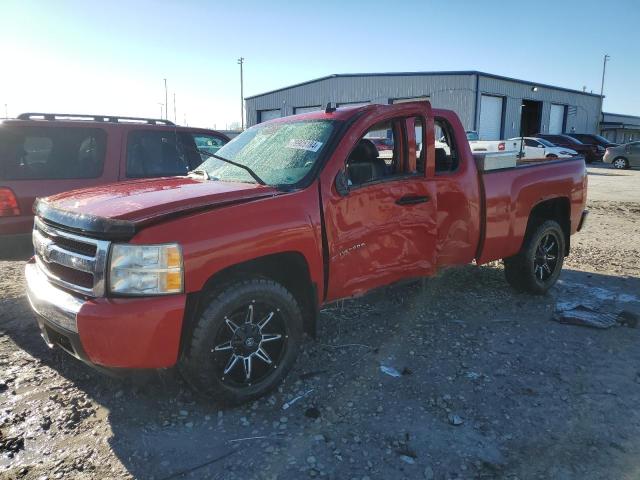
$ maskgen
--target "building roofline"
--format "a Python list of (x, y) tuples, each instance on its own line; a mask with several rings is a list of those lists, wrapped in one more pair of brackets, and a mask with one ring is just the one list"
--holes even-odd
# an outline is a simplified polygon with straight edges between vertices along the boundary
[(577, 90), (513, 78), (479, 71), (472, 70), (470, 71), (440, 71), (430, 72), (426, 71), (414, 72), (394, 72), (372, 73), (361, 73), (333, 74), (299, 83), (258, 94), (247, 97), (244, 100), (248, 100), (306, 85), (333, 78), (365, 77), (422, 76), (439, 76), (448, 75), (471, 76), (476, 75), (480, 77), (484, 77), (516, 82), (528, 85), (546, 88), (595, 97), (600, 97), (600, 95)]
[(623, 114), (607, 112), (604, 112), (601, 114), (606, 115), (610, 115), (618, 117), (626, 117), (635, 119), (640, 120), (640, 116)]

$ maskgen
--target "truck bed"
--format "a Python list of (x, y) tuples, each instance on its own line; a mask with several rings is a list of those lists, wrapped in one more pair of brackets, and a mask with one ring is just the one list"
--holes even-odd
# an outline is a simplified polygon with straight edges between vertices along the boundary
[(482, 233), (476, 262), (480, 264), (514, 255), (520, 251), (530, 213), (539, 203), (556, 198), (561, 203), (565, 203), (570, 215), (570, 233), (574, 233), (577, 229), (586, 200), (586, 171), (584, 159), (580, 157), (566, 159), (519, 162), (516, 167), (494, 170), (479, 173), (479, 181), (482, 191), (483, 224), (481, 228)]

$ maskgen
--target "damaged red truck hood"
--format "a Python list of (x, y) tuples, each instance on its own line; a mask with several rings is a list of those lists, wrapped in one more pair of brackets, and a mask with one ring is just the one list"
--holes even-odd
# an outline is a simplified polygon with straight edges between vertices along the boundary
[(46, 221), (84, 232), (98, 234), (119, 231), (123, 234), (126, 229), (132, 235), (136, 228), (168, 216), (243, 202), (276, 195), (278, 191), (272, 187), (255, 184), (215, 181), (184, 177), (137, 180), (67, 192), (36, 200), (36, 214)]

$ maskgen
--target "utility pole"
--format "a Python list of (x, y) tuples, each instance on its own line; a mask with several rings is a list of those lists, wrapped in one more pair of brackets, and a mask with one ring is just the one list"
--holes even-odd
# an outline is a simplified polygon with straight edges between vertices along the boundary
[(167, 84), (167, 80), (168, 79), (164, 78), (165, 97), (165, 105), (167, 108), (165, 108), (165, 119), (168, 119), (168, 100)]
[(164, 118), (163, 117), (163, 110), (164, 104), (160, 102), (158, 102), (158, 105), (160, 105), (160, 119)]
[(8, 116), (8, 107), (7, 103), (4, 104), (5, 114), (5, 119), (6, 119), (10, 118)]
[(176, 95), (174, 91), (173, 98), (174, 116), (174, 123), (177, 123), (176, 104)]
[(598, 130), (597, 130), (596, 134), (600, 135), (602, 119), (603, 103), (604, 95), (603, 97), (604, 87), (605, 75), (606, 69), (606, 65), (610, 57), (608, 54), (605, 54), (603, 60), (602, 80), (601, 84), (600, 101), (600, 106), (598, 119), (597, 126)]
[(242, 57), (240, 57), (237, 62), (240, 66), (240, 76), (241, 110), (241, 130), (244, 130), (244, 108), (243, 85), (243, 64), (245, 59)]

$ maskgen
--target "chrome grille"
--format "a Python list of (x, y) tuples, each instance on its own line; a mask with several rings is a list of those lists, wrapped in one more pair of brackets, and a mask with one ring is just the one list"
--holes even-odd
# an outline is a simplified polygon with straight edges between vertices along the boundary
[(86, 295), (95, 297), (105, 295), (105, 272), (109, 246), (109, 242), (90, 238), (68, 233), (45, 224), (42, 220), (36, 217), (33, 233), (33, 242), (38, 266), (51, 282), (64, 288)]

